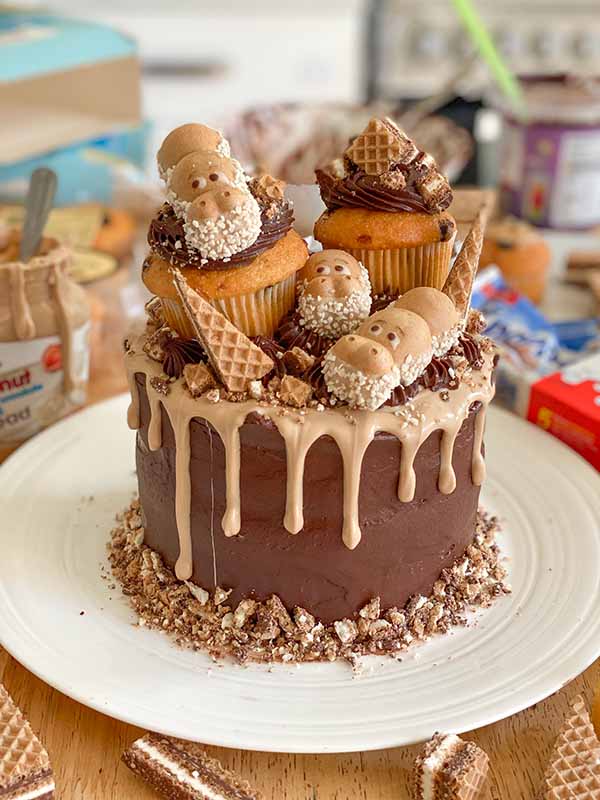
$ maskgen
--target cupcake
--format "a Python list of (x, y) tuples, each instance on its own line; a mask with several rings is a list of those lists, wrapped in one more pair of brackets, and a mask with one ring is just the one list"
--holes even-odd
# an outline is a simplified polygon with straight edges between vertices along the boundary
[(537, 230), (527, 223), (512, 217), (507, 217), (492, 222), (487, 226), (480, 263), (480, 268), (493, 264), (498, 266), (507, 282), (515, 289), (535, 303), (541, 302), (545, 288), (551, 259), (551, 252), (543, 237)]
[(441, 289), (448, 274), (456, 231), (455, 221), (447, 211), (452, 199), (452, 192), (447, 180), (439, 171), (432, 157), (421, 151), (391, 120), (373, 118), (363, 132), (353, 140), (342, 158), (315, 172), (322, 197), (327, 209), (315, 223), (314, 235), (326, 248), (343, 249), (350, 253), (368, 269), (374, 295), (397, 296), (419, 285)]
[(272, 335), (281, 320), (295, 304), (296, 273), (305, 263), (308, 253), (304, 241), (292, 228), (293, 217), (291, 205), (284, 197), (284, 184), (266, 175), (258, 179), (250, 179), (236, 160), (229, 155), (229, 147), (221, 135), (205, 126), (188, 124), (170, 133), (159, 151), (158, 166), (167, 188), (167, 200), (151, 223), (148, 238), (151, 249), (142, 272), (145, 286), (161, 300), (166, 323), (183, 337), (194, 335), (172, 283), (172, 268), (178, 268), (189, 285), (204, 296), (237, 327), (249, 336)]

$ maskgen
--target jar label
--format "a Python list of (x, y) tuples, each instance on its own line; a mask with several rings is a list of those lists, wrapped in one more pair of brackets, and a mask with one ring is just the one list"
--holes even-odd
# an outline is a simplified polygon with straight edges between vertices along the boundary
[(546, 124), (525, 125), (509, 120), (504, 125), (502, 155), (500, 169), (502, 204), (505, 211), (540, 226), (562, 229), (584, 229), (600, 224), (600, 128), (587, 127), (575, 128)]
[(0, 444), (12, 444), (25, 440), (85, 402), (85, 388), (89, 374), (89, 344), (90, 324), (86, 323), (72, 333), (69, 371), (73, 388), (69, 393), (65, 393), (63, 350), (60, 337), (56, 335), (26, 341), (0, 342)]

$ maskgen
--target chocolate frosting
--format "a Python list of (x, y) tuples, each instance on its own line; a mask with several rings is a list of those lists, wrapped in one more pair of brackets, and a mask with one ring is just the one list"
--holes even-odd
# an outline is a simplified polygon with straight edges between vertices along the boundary
[(165, 354), (163, 362), (163, 370), (167, 376), (174, 378), (178, 378), (183, 374), (183, 370), (186, 364), (196, 364), (206, 360), (206, 355), (202, 346), (199, 341), (191, 338), (178, 337), (166, 341), (163, 347)]
[(297, 347), (318, 358), (325, 354), (335, 342), (335, 340), (324, 337), (314, 331), (309, 330), (300, 323), (300, 316), (298, 312), (292, 312), (283, 319), (274, 335), (275, 339), (284, 349), (288, 350)]
[(293, 214), (291, 206), (287, 202), (264, 204), (257, 198), (261, 208), (261, 218), (262, 226), (258, 237), (252, 245), (236, 254), (228, 260), (213, 260), (203, 261), (200, 252), (188, 248), (185, 238), (183, 224), (169, 203), (165, 203), (151, 223), (148, 234), (148, 242), (153, 251), (173, 265), (189, 265), (205, 270), (225, 270), (244, 266), (271, 247), (288, 233), (293, 223)]
[[(240, 429), (242, 535), (225, 537), (219, 523), (226, 511), (226, 453), (220, 435), (205, 420), (193, 419), (190, 425), (191, 522), (194, 584), (213, 590), (215, 585), (213, 563), (217, 563), (219, 585), (233, 590), (227, 601), (234, 608), (243, 597), (266, 598), (275, 592), (289, 609), (299, 604), (325, 622), (350, 616), (373, 596), (380, 596), (382, 608), (403, 607), (412, 594), (428, 595), (443, 569), (450, 566), (473, 540), (480, 487), (472, 482), (471, 469), (476, 415), (473, 410), (461, 428), (454, 446), (453, 463), (457, 483), (455, 491), (447, 496), (438, 490), (441, 432), (436, 430), (420, 447), (413, 466), (418, 477), (415, 498), (406, 504), (398, 501), (398, 465), (402, 446), (393, 435), (378, 433), (365, 454), (361, 476), (359, 504), (361, 524), (368, 533), (355, 551), (346, 548), (340, 538), (343, 510), (343, 469), (339, 446), (329, 437), (320, 437), (308, 451), (304, 473), (304, 531), (293, 537), (281, 525), (285, 510), (287, 465), (285, 442), (271, 423), (256, 414), (250, 415)], [(155, 451), (148, 447), (150, 409), (142, 375), (136, 377), (141, 401), (141, 426), (137, 438), (137, 466), (141, 504), (144, 512), (145, 544), (159, 552), (170, 567), (178, 560), (179, 548), (176, 514), (175, 439), (168, 414), (162, 409), (163, 446)]]
[(395, 212), (412, 212), (431, 213), (420, 195), (412, 188), (409, 180), (404, 188), (393, 188), (393, 182), (382, 181), (382, 176), (369, 175), (360, 170), (348, 174), (341, 178), (337, 178), (328, 170), (317, 169), (316, 176), (322, 199), (328, 210), (332, 211), (343, 207), (350, 208), (362, 208), (376, 211)]

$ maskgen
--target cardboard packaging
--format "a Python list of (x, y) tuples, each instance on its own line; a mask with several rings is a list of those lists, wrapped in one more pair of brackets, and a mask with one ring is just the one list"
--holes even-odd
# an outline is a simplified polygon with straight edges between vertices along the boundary
[(59, 176), (59, 204), (98, 200), (109, 203), (112, 183), (111, 172), (115, 157), (126, 159), (142, 167), (145, 155), (145, 127), (141, 116), (140, 69), (134, 41), (104, 26), (41, 13), (0, 11), (0, 200), (17, 201), (23, 196), (31, 171), (41, 164), (55, 169)]
[(596, 353), (536, 381), (530, 387), (529, 402), (526, 416), (529, 420), (558, 438), (575, 450), (596, 468), (600, 471), (600, 353)]

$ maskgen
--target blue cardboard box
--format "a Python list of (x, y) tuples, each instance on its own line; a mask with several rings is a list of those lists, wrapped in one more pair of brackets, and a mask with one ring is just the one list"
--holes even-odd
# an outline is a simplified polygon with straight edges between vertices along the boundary
[(4, 11), (0, 10), (0, 200), (12, 202), (22, 197), (32, 170), (41, 164), (52, 167), (59, 175), (59, 195), (56, 202), (64, 204), (93, 200), (110, 203), (114, 159), (124, 159), (142, 168), (145, 160), (147, 129), (141, 116), (140, 69), (136, 45), (130, 38), (105, 26), (43, 13)]

